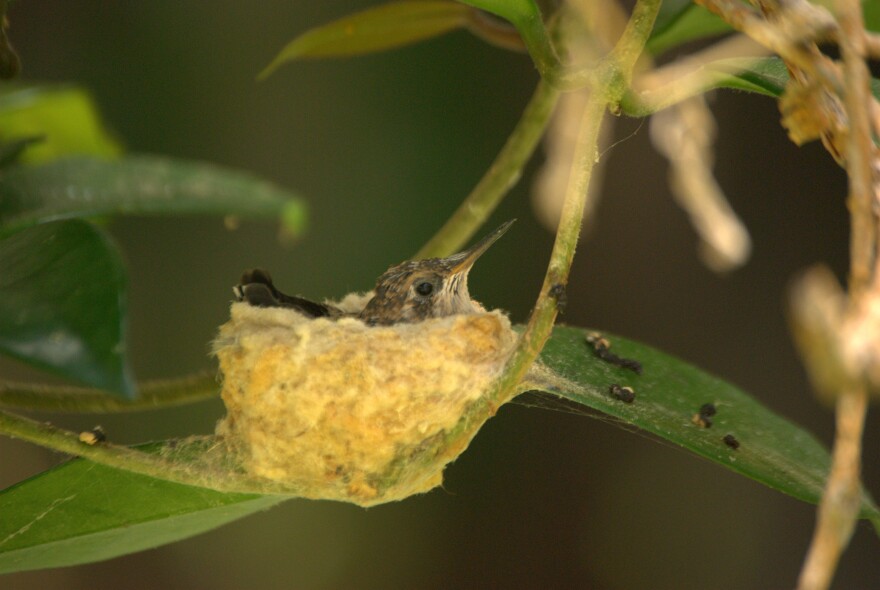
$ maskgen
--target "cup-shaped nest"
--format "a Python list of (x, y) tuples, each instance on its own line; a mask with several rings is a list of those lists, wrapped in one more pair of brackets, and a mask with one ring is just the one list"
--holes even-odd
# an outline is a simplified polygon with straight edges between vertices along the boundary
[[(442, 482), (442, 469), (462, 452), (477, 429), (492, 413), (484, 394), (501, 371), (517, 339), (506, 316), (497, 311), (439, 318), (415, 323), (370, 327), (352, 316), (335, 320), (307, 318), (291, 309), (254, 307), (242, 302), (232, 304), (230, 321), (221, 327), (214, 347), (223, 377), (222, 397), (228, 412), (216, 428), (238, 464), (251, 476), (263, 478), (303, 497), (339, 500), (364, 505), (383, 503), (430, 490)], [(350, 297), (339, 305), (355, 311), (364, 304), (364, 298)]]

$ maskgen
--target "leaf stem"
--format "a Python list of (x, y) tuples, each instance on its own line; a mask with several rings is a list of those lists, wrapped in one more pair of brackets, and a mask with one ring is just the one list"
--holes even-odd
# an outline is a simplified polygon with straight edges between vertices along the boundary
[(447, 256), (461, 249), (482, 225), (521, 176), (523, 167), (533, 153), (547, 126), (561, 93), (542, 79), (538, 85), (522, 116), (504, 146), (479, 182), (445, 224), (415, 255), (416, 259)]
[(126, 400), (95, 389), (67, 386), (58, 386), (9, 382), (0, 382), (0, 408), (11, 408), (23, 410), (81, 413), (111, 413), (148, 410), (182, 405), (197, 402), (217, 396), (219, 392), (216, 377), (212, 372), (202, 372), (178, 378), (148, 381), (138, 385), (140, 396), (133, 400)]

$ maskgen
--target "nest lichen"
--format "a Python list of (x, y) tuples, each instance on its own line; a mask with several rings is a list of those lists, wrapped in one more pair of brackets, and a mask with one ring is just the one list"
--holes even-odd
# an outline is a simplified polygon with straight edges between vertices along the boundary
[[(371, 327), (351, 316), (335, 320), (308, 318), (291, 309), (254, 307), (245, 303), (232, 303), (230, 321), (222, 326), (214, 346), (223, 377), (222, 395), (228, 413), (216, 429), (239, 464), (249, 475), (275, 482), (303, 497), (340, 500), (368, 506), (431, 490), (442, 482), (442, 469), (463, 451), (476, 428), (456, 439), (457, 425), (475, 404), (485, 403), (484, 394), (502, 369), (517, 339), (506, 316), (499, 311), (454, 315), (420, 322)], [(349, 297), (338, 305), (351, 311), (363, 306), (365, 298)]]

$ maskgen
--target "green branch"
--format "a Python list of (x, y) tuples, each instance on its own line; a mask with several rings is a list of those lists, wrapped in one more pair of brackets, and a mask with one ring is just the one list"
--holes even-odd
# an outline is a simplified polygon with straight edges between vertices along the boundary
[(558, 291), (566, 286), (581, 228), (590, 180), (598, 154), (599, 134), (603, 117), (608, 106), (615, 109), (628, 89), (634, 67), (650, 35), (660, 4), (660, 0), (639, 0), (623, 34), (614, 49), (602, 61), (590, 77), (594, 83), (588, 88), (589, 98), (580, 119), (577, 141), (556, 238), (542, 288), (528, 323), (504, 372), (488, 395), (490, 409), (509, 400), (543, 348), (552, 331), (556, 316)]
[(219, 390), (216, 375), (210, 371), (174, 379), (148, 381), (138, 385), (140, 396), (133, 400), (125, 400), (98, 390), (88, 388), (7, 382), (0, 382), (0, 408), (59, 412), (100, 413), (111, 413), (148, 410), (176, 406), (197, 402), (218, 396)]
[(0, 411), (0, 433), (58, 451), (85, 458), (107, 466), (123, 469), (149, 476), (181, 483), (191, 483), (187, 468), (174, 466), (160, 457), (125, 447), (105, 443), (90, 445), (80, 441), (77, 433), (61, 429), (44, 422), (39, 422), (23, 417)]
[(636, 63), (643, 53), (648, 40), (652, 32), (655, 21), (661, 5), (661, 0), (641, 0), (635, 5), (632, 14), (622, 35), (609, 57), (616, 65), (621, 75), (626, 81), (626, 86), (628, 89)]
[(601, 125), (608, 103), (602, 93), (592, 92), (581, 118), (577, 145), (572, 164), (572, 168), (556, 238), (542, 288), (525, 330), (502, 376), (488, 396), (491, 404), (499, 405), (507, 401), (538, 356), (551, 333), (557, 313), (556, 299), (551, 293), (552, 289), (565, 288), (581, 228), (587, 193), (595, 162), (598, 155), (598, 142)]
[(161, 453), (154, 453), (109, 443), (89, 444), (80, 440), (77, 433), (59, 428), (47, 423), (0, 411), (0, 433), (103, 465), (159, 479), (196, 487), (203, 487), (222, 492), (299, 496), (299, 491), (296, 486), (253, 477), (236, 469), (227, 459), (226, 451), (220, 439), (214, 436), (194, 437), (170, 442), (163, 447)]

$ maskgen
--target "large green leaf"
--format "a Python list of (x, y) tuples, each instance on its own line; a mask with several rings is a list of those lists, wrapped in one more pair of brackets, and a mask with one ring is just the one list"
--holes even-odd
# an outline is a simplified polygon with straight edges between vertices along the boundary
[(250, 514), (266, 509), (282, 501), (282, 497), (224, 493), (169, 482), (77, 459), (20, 483), (0, 493), (0, 573), (65, 566), (98, 561), (159, 546), (196, 535)]
[(31, 137), (39, 137), (43, 140), (34, 144), (23, 153), (21, 161), (31, 163), (43, 162), (68, 155), (88, 155), (108, 157), (118, 155), (121, 151), (119, 144), (104, 127), (91, 97), (84, 89), (68, 86), (37, 86), (33, 87), (13, 87), (0, 94), (0, 142), (11, 142)]
[[(737, 388), (690, 365), (647, 346), (620, 338), (608, 336), (616, 355), (637, 360), (643, 368), (641, 375), (598, 358), (585, 340), (585, 330), (557, 326), (541, 357), (542, 362), (563, 379), (536, 380), (537, 388), (620, 419), (622, 423), (633, 425), (779, 491), (808, 502), (817, 503), (821, 497), (831, 458), (821, 443), (809, 433), (776, 414)], [(707, 428), (693, 424), (692, 418), (706, 402), (714, 405), (718, 413), (711, 418), (712, 426)], [(862, 503), (861, 517), (869, 519), (880, 528), (880, 512), (867, 494)], [(608, 391), (613, 384), (632, 387), (635, 393), (635, 402), (628, 404), (619, 400)], [(740, 443), (737, 449), (727, 445), (723, 439), (730, 434)]]
[(73, 220), (44, 224), (0, 239), (0, 351), (91, 386), (133, 397), (134, 386), (126, 360), (125, 317), (125, 296), (126, 278), (123, 264), (113, 243), (100, 229), (84, 221)]
[(454, 29), (464, 27), (468, 22), (469, 8), (462, 4), (445, 0), (413, 0), (383, 4), (349, 15), (327, 24), (309, 30), (292, 40), (259, 75), (258, 79), (264, 79), (285, 62), (301, 59), (354, 56), (378, 52), (400, 47), (437, 36)]
[(280, 217), (285, 231), (295, 235), (304, 227), (306, 210), (304, 202), (277, 186), (245, 173), (224, 169), (210, 164), (147, 156), (130, 156), (120, 159), (67, 158), (36, 166), (19, 166), (8, 170), (0, 179), (0, 235), (7, 234), (35, 224), (54, 220), (112, 214), (208, 214), (244, 216)]

